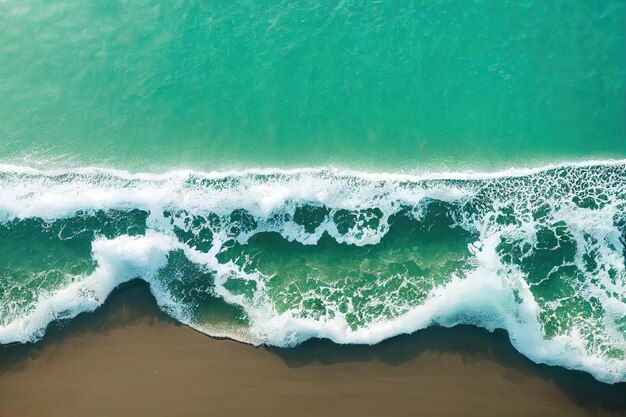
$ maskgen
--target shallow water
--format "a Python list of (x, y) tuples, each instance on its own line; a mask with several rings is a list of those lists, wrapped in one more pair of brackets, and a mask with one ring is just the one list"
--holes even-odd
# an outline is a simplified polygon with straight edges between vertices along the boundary
[(578, 165), (495, 174), (468, 174), (426, 177), (319, 170), (249, 172), (240, 174), (185, 172), (157, 175), (91, 169), (48, 171), (7, 167), (0, 173), (2, 225), (1, 342), (25, 341), (40, 337), (50, 321), (97, 308), (118, 284), (139, 277), (148, 281), (161, 307), (177, 319), (207, 333), (257, 343), (292, 346), (312, 337), (326, 337), (340, 343), (373, 343), (434, 324), (449, 326), (462, 323), (509, 330), (515, 347), (535, 361), (587, 370), (602, 380), (614, 382), (625, 379), (626, 253), (626, 162)]

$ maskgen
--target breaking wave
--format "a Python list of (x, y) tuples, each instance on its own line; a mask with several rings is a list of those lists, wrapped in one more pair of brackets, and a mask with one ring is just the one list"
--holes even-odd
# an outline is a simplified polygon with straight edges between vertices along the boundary
[(0, 343), (32, 341), (42, 336), (49, 322), (96, 309), (118, 284), (139, 277), (148, 282), (162, 310), (184, 323), (213, 336), (224, 336), (251, 343), (292, 346), (312, 337), (328, 338), (338, 343), (372, 343), (433, 325), (473, 324), (489, 329), (506, 328), (516, 349), (534, 361), (588, 371), (600, 380), (612, 383), (626, 380), (626, 161), (573, 164), (486, 174), (475, 173), (414, 175), (361, 173), (329, 169), (271, 170), (218, 173), (183, 171), (160, 174), (138, 174), (94, 168), (50, 171), (14, 166), (0, 165)]

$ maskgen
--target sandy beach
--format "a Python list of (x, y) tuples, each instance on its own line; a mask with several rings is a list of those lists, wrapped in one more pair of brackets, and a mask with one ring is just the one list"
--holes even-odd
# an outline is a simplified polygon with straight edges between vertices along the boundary
[(467, 326), (450, 329), (428, 329), (409, 336), (400, 336), (375, 346), (339, 346), (326, 341), (311, 341), (294, 349), (257, 348), (228, 340), (216, 340), (176, 323), (159, 311), (146, 285), (136, 281), (114, 292), (101, 309), (50, 329), (44, 339), (36, 344), (4, 346), (0, 350), (0, 417), (43, 416), (231, 416), (246, 415), (269, 416), (499, 416), (545, 416), (626, 415), (626, 384), (608, 385), (597, 382), (587, 374), (531, 363), (512, 348), (504, 332), (493, 333)]

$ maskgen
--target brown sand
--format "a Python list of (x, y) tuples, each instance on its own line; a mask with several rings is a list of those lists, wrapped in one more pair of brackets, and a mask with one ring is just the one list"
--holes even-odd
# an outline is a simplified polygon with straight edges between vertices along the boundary
[(82, 315), (62, 327), (50, 329), (43, 341), (34, 345), (19, 345), (0, 348), (0, 417), (71, 416), (265, 416), (539, 416), (626, 415), (626, 384), (612, 385), (598, 383), (586, 374), (533, 364), (514, 351), (503, 332), (493, 334), (466, 326), (450, 329), (428, 329), (411, 336), (402, 336), (375, 346), (338, 346), (326, 341), (312, 341), (292, 350), (257, 348), (226, 340), (215, 340), (175, 323), (159, 312), (145, 285), (134, 283), (118, 291), (95, 313)]

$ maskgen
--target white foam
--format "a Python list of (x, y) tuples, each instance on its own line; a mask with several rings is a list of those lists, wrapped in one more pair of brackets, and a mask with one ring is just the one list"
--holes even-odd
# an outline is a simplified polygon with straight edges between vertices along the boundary
[(123, 236), (110, 240), (101, 238), (93, 241), (93, 257), (97, 264), (96, 269), (90, 274), (60, 290), (50, 294), (41, 294), (33, 309), (24, 316), (16, 318), (6, 325), (0, 327), (0, 343), (21, 342), (32, 341), (42, 336), (48, 324), (54, 320), (72, 318), (82, 312), (93, 311), (103, 303), (112, 290), (122, 283), (137, 277), (150, 281), (159, 268), (163, 267), (167, 261), (167, 253), (180, 245), (176, 240), (169, 236), (152, 232), (148, 232), (145, 236), (135, 237)]
[(7, 173), (37, 175), (54, 177), (68, 174), (91, 175), (106, 175), (118, 177), (127, 180), (162, 180), (174, 177), (185, 178), (192, 174), (209, 179), (218, 179), (262, 175), (260, 176), (280, 175), (287, 176), (304, 174), (309, 175), (327, 172), (339, 177), (354, 177), (372, 181), (399, 181), (418, 182), (426, 180), (440, 180), (444, 179), (459, 180), (479, 180), (527, 176), (559, 168), (581, 168), (597, 166), (613, 166), (626, 165), (626, 159), (605, 159), (607, 160), (566, 161), (553, 163), (532, 167), (513, 167), (502, 170), (490, 171), (451, 171), (437, 172), (427, 171), (419, 173), (387, 172), (370, 172), (326, 166), (294, 168), (290, 169), (275, 167), (252, 168), (237, 170), (213, 171), (205, 171), (185, 169), (175, 170), (162, 173), (138, 172), (132, 172), (120, 169), (96, 166), (44, 169), (26, 165), (4, 164), (0, 163), (0, 172)]
[[(537, 229), (564, 220), (579, 249), (574, 263), (584, 271), (583, 252), (597, 252), (600, 269), (592, 272), (582, 296), (598, 298), (605, 312), (600, 342), (626, 351), (626, 341), (614, 322), (626, 315), (626, 277), (619, 233), (613, 222), (626, 189), (626, 178), (615, 186), (599, 182), (596, 186), (605, 187), (611, 201), (602, 208), (592, 210), (579, 207), (572, 202), (573, 191), (553, 199), (533, 184), (526, 188), (518, 183), (494, 185), (485, 193), (492, 198), (485, 212), (461, 215), (457, 222), (464, 228), (478, 234), (478, 240), (469, 245), (475, 264), (470, 272), (434, 289), (425, 302), (392, 319), (375, 321), (353, 330), (343, 313), (334, 310), (334, 317), (306, 318), (297, 311), (277, 312), (265, 291), (268, 278), (257, 272), (245, 272), (232, 262), (220, 264), (215, 256), (231, 237), (224, 229), (215, 230), (211, 248), (206, 254), (178, 241), (168, 220), (161, 214), (166, 210), (184, 211), (198, 215), (213, 213), (225, 217), (240, 208), (254, 216), (258, 226), (235, 237), (243, 244), (253, 234), (270, 231), (304, 244), (316, 244), (325, 232), (341, 243), (360, 245), (377, 244), (389, 229), (388, 219), (405, 205), (415, 209), (417, 218), (422, 203), (429, 199), (461, 203), (489, 186), (478, 182), (535, 175), (559, 168), (583, 169), (596, 166), (626, 166), (626, 160), (577, 163), (491, 173), (396, 174), (351, 172), (334, 169), (309, 168), (294, 170), (273, 169), (215, 173), (180, 171), (160, 174), (138, 173), (96, 168), (44, 171), (26, 167), (0, 165), (0, 221), (36, 217), (47, 220), (64, 219), (86, 210), (139, 209), (151, 212), (146, 236), (94, 240), (92, 250), (97, 267), (93, 273), (52, 294), (42, 294), (31, 311), (0, 328), (0, 343), (32, 340), (41, 336), (49, 322), (96, 309), (117, 285), (139, 276), (149, 282), (160, 306), (180, 320), (200, 330), (217, 331), (201, 323), (194, 323), (155, 276), (172, 250), (181, 249), (188, 259), (215, 273), (215, 294), (229, 303), (242, 307), (250, 319), (250, 330), (229, 336), (257, 342), (289, 347), (312, 337), (325, 337), (339, 343), (374, 343), (399, 334), (412, 332), (436, 323), (447, 327), (466, 322), (490, 329), (506, 328), (515, 347), (532, 360), (587, 371), (604, 382), (626, 381), (626, 359), (612, 358), (589, 349), (583, 329), (575, 326), (568, 332), (548, 339), (539, 319), (540, 309), (522, 272), (516, 266), (504, 265), (495, 250), (502, 238), (520, 239), (531, 247), (537, 243)], [(377, 227), (354, 227), (346, 233), (339, 233), (331, 215), (342, 208), (358, 214), (369, 208), (378, 208), (382, 214)], [(300, 204), (324, 205), (332, 213), (311, 233), (290, 219)], [(233, 277), (255, 282), (257, 289), (252, 299), (229, 292), (225, 283)], [(495, 219), (510, 203), (520, 224), (500, 225)], [(538, 224), (531, 215), (541, 204), (547, 204), (551, 212)], [(541, 177), (557, 188), (564, 179)], [(609, 268), (618, 273), (617, 280), (610, 276)], [(618, 296), (606, 296), (607, 291)]]
[[(156, 217), (165, 210), (185, 210), (199, 215), (213, 213), (224, 216), (238, 209), (244, 209), (262, 223), (257, 231), (275, 231), (302, 242), (315, 243), (324, 232), (328, 232), (340, 242), (360, 245), (377, 243), (387, 230), (387, 219), (404, 205), (414, 207), (426, 198), (453, 201), (468, 197), (472, 191), (453, 185), (421, 186), (417, 183), (408, 184), (397, 181), (375, 181), (357, 177), (348, 177), (330, 171), (302, 170), (286, 173), (272, 171), (271, 175), (260, 178), (256, 175), (247, 174), (215, 180), (217, 174), (201, 174), (185, 172), (158, 175), (146, 174), (134, 174), (98, 169), (80, 169), (57, 172), (44, 172), (26, 168), (4, 166), (4, 177), (0, 177), (0, 220), (7, 220), (36, 217), (49, 221), (70, 217), (82, 211), (121, 209), (141, 209), (152, 213), (151, 221), (158, 223)], [(384, 213), (378, 228), (373, 229), (361, 228), (342, 234), (338, 233), (333, 222), (325, 222), (313, 235), (302, 233), (302, 229), (293, 223), (284, 225), (284, 229), (277, 230), (276, 225), (266, 220), (273, 214), (293, 214), (297, 204), (321, 204), (334, 211), (343, 209), (355, 211), (376, 207)], [(206, 183), (202, 180), (211, 177), (213, 182)], [(242, 234), (238, 239), (245, 242), (246, 236)]]
[[(299, 317), (294, 312), (278, 313), (265, 304), (261, 307), (251, 305), (247, 309), (252, 322), (251, 332), (259, 341), (280, 346), (293, 346), (312, 337), (327, 338), (340, 344), (374, 344), (400, 334), (408, 334), (435, 324), (450, 327), (460, 324), (473, 324), (489, 330), (506, 329), (516, 349), (533, 361), (587, 371), (603, 382), (614, 383), (626, 380), (626, 360), (617, 358), (609, 359), (601, 352), (589, 352), (584, 341), (586, 336), (575, 331), (546, 340), (541, 324), (538, 320), (540, 309), (521, 273), (506, 269), (501, 263), (495, 249), (499, 240), (494, 236), (482, 244), (480, 249), (474, 249), (478, 265), (472, 272), (462, 277), (456, 277), (448, 284), (433, 291), (427, 301), (395, 319), (379, 321), (355, 330), (350, 327), (344, 314), (335, 311), (335, 318), (322, 320)], [(624, 314), (624, 303), (613, 299), (611, 314)], [(626, 348), (622, 335), (616, 334), (617, 345)], [(516, 289), (523, 302), (518, 302), (514, 294)]]

